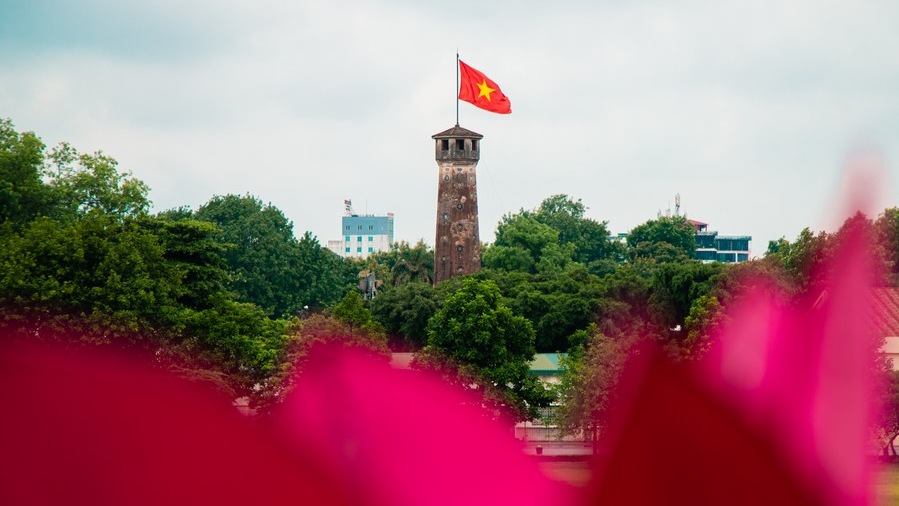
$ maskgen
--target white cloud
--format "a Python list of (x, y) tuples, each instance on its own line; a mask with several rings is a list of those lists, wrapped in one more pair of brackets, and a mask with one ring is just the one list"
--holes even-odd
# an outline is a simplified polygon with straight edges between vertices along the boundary
[(651, 217), (680, 191), (686, 211), (723, 232), (753, 234), (755, 253), (763, 253), (767, 239), (795, 236), (803, 226), (821, 227), (846, 154), (860, 144), (874, 144), (889, 162), (899, 153), (899, 31), (899, 8), (888, 1), (766, 2), (556, 2), (462, 2), (424, 7), (414, 2), (116, 2), (98, 0), (77, 3), (27, 2), (0, 23), (0, 92), (0, 113), (52, 143), (66, 139), (85, 151), (103, 149), (149, 184), (157, 207), (198, 206), (214, 194), (250, 192), (278, 206), (294, 221), (298, 235), (309, 228), (322, 242), (337, 236), (343, 198), (352, 198), (360, 210), (395, 213), (398, 238), (432, 240), (436, 179), (431, 136), (454, 123), (454, 49), (459, 46), (463, 59), (491, 76), (512, 99), (513, 115), (500, 117), (461, 104), (461, 124), (485, 135), (480, 166), (481, 237), (489, 241), (501, 214), (535, 206), (554, 192), (582, 198), (594, 218), (609, 221), (613, 232), (624, 231)]

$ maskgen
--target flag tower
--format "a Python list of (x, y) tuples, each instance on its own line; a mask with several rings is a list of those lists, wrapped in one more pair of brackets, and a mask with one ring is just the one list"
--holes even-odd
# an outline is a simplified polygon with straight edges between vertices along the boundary
[(481, 72), (460, 61), (457, 50), (456, 59), (456, 123), (454, 127), (432, 136), (435, 141), (435, 155), (439, 171), (434, 273), (434, 285), (455, 276), (473, 273), (481, 268), (477, 199), (476, 172), (482, 135), (459, 126), (459, 99), (491, 112), (508, 115), (511, 111), (511, 103), (496, 83)]
[(476, 168), (479, 158), (479, 151), (482, 135), (461, 127), (458, 125), (432, 136), (435, 141), (435, 156), (438, 167), (438, 189), (434, 273), (434, 285), (455, 276), (473, 273), (481, 268), (476, 178)]

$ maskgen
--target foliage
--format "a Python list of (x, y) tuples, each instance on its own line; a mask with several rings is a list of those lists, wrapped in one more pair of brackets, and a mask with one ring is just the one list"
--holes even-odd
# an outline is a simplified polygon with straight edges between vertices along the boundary
[[(386, 338), (383, 332), (365, 325), (350, 325), (337, 318), (317, 314), (303, 320), (295, 319), (291, 322), (283, 352), (283, 358), (277, 363), (278, 367), (255, 390), (251, 398), (251, 405), (264, 413), (269, 412), (293, 389), (297, 375), (302, 374), (314, 349), (330, 347), (350, 349), (387, 361), (390, 356)], [(352, 301), (347, 305), (355, 305)]]
[(17, 133), (9, 119), (0, 119), (0, 219), (7, 221), (17, 228), (39, 216), (47, 214), (52, 198), (50, 189), (41, 181), (44, 174), (43, 163), (45, 146), (33, 132)]
[(573, 255), (574, 260), (587, 266), (595, 262), (606, 260), (621, 261), (623, 253), (620, 243), (610, 240), (606, 222), (598, 222), (585, 217), (586, 207), (579, 198), (576, 202), (564, 194), (557, 194), (544, 199), (534, 214), (536, 220), (551, 227), (559, 233), (559, 245), (571, 244), (574, 248)]
[(549, 252), (550, 247), (558, 247), (558, 231), (547, 225), (540, 223), (536, 219), (525, 214), (504, 216), (496, 232), (496, 240), (493, 246), (486, 248), (482, 256), (483, 266), (487, 268), (504, 268), (530, 272), (536, 272), (537, 263), (545, 251)]
[(396, 261), (390, 269), (390, 282), (394, 285), (400, 285), (408, 283), (431, 283), (433, 279), (434, 267), (434, 251), (421, 240), (414, 246), (410, 247), (408, 243), (402, 242), (391, 248), (391, 252), (396, 252)]
[(874, 273), (873, 286), (895, 286), (899, 239), (896, 234), (899, 229), (899, 215), (895, 209), (886, 209), (877, 222), (873, 222), (860, 212), (846, 219), (836, 232), (829, 233), (822, 231), (815, 234), (808, 228), (804, 228), (793, 243), (783, 239), (769, 242), (766, 258), (781, 264), (795, 285), (797, 293), (813, 299), (820, 294), (833, 274), (832, 269), (836, 268), (832, 260), (837, 250), (849, 238), (868, 240), (869, 259)]
[(337, 320), (346, 325), (352, 330), (359, 330), (363, 332), (376, 333), (383, 334), (384, 330), (383, 326), (378, 322), (373, 320), (371, 312), (365, 307), (361, 295), (355, 290), (349, 290), (342, 300), (332, 308), (332, 314)]
[(438, 298), (437, 291), (429, 283), (415, 282), (409, 282), (380, 292), (378, 296), (372, 299), (370, 303), (370, 308), (373, 318), (385, 326), (388, 332), (402, 337), (405, 342), (405, 348), (417, 349), (424, 346), (427, 335), (427, 322), (437, 311)]
[(636, 227), (629, 232), (627, 238), (627, 255), (629, 260), (647, 259), (657, 262), (679, 262), (686, 261), (692, 258), (695, 247), (695, 233), (691, 224), (682, 216), (668, 217), (664, 216), (654, 220), (650, 220)]
[(532, 274), (522, 272), (495, 270), (484, 270), (474, 276), (479, 279), (490, 279), (499, 286), (504, 297), (503, 302), (517, 315), (526, 317), (532, 324), (536, 333), (535, 346), (538, 352), (553, 352), (566, 351), (568, 347), (568, 338), (574, 331), (587, 328), (593, 321), (600, 304), (601, 284), (600, 279), (589, 274), (582, 265), (563, 272)]
[(497, 227), (495, 243), (482, 251), (482, 264), (486, 268), (537, 273), (562, 272), (570, 268), (574, 262), (603, 274), (622, 257), (622, 250), (619, 243), (610, 240), (606, 222), (597, 222), (584, 216), (586, 208), (580, 200), (575, 201), (564, 195), (553, 195), (543, 201), (536, 210), (522, 210), (518, 213), (505, 215)]
[(194, 213), (194, 218), (216, 224), (219, 228), (217, 241), (230, 246), (224, 256), (232, 274), (228, 287), (238, 295), (238, 300), (256, 304), (265, 310), (268, 315), (277, 317), (294, 315), (305, 306), (332, 304), (338, 300), (354, 280), (342, 270), (340, 258), (321, 246), (308, 231), (299, 241), (294, 237), (292, 224), (274, 205), (265, 205), (253, 196), (226, 195), (213, 198)]
[(326, 307), (338, 301), (343, 293), (356, 283), (356, 276), (358, 272), (354, 267), (326, 248), (321, 246), (318, 241), (308, 230), (300, 239), (297, 245), (299, 264), (298, 270), (300, 275), (295, 286), (297, 293), (296, 297), (298, 309), (300, 304), (311, 307)]
[(438, 364), (449, 380), (467, 386), (474, 383), (483, 394), (485, 401), (506, 412), (517, 421), (536, 417), (536, 408), (548, 405), (553, 397), (529, 371), (529, 363), (534, 357), (534, 332), (527, 318), (516, 316), (502, 304), (500, 290), (494, 282), (469, 278), (463, 281), (461, 289), (449, 296), (428, 324), (428, 341), (421, 354), (423, 364)]
[(877, 376), (882, 379), (878, 406), (880, 419), (876, 420), (877, 430), (882, 448), (883, 456), (891, 456), (895, 459), (899, 458), (893, 445), (899, 434), (899, 371), (889, 370)]
[(62, 218), (97, 213), (108, 216), (133, 217), (146, 214), (149, 210), (150, 202), (148, 198), (149, 188), (144, 182), (131, 176), (129, 172), (121, 172), (117, 169), (118, 163), (115, 159), (99, 151), (91, 155), (78, 153), (73, 147), (65, 142), (50, 151), (49, 158), (50, 167), (47, 171), (49, 178), (49, 185), (52, 189), (58, 207), (57, 216)]
[(233, 279), (224, 258), (228, 248), (219, 240), (220, 227), (194, 219), (186, 207), (154, 216), (148, 215), (148, 186), (119, 169), (116, 161), (100, 152), (88, 156), (63, 143), (46, 155), (38, 137), (31, 133), (17, 134), (9, 121), (0, 121), (0, 200), (4, 220), (0, 227), (0, 326), (12, 333), (32, 339), (55, 339), (63, 332), (80, 336), (72, 345), (138, 347), (152, 352), (155, 362), (202, 377), (227, 378), (223, 391), (245, 392), (277, 368), (284, 355), (286, 322), (268, 319), (258, 306), (236, 302), (226, 286)]
[(593, 328), (579, 332), (575, 339), (583, 343), (572, 348), (569, 354), (560, 360), (563, 373), (558, 389), (560, 405), (556, 411), (554, 420), (563, 434), (589, 434), (593, 443), (593, 451), (596, 452), (597, 435), (607, 427), (608, 418), (615, 405), (619, 381), (630, 352), (636, 341), (634, 338), (612, 339)]
[(681, 263), (664, 263), (654, 270), (652, 280), (652, 293), (649, 299), (651, 316), (658, 325), (669, 328), (675, 327), (683, 324), (695, 300), (709, 293), (713, 286), (719, 273), (727, 267), (721, 263), (701, 263), (697, 261), (688, 261)]

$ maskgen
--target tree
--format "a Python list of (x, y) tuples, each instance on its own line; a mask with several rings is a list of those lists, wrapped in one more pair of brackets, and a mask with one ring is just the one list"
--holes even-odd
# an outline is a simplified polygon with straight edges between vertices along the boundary
[(428, 341), (420, 356), (420, 362), (443, 372), (449, 380), (463, 386), (476, 385), (484, 400), (510, 415), (516, 421), (530, 419), (536, 416), (537, 408), (547, 406), (553, 395), (544, 388), (537, 378), (529, 373), (529, 363), (534, 357), (534, 332), (529, 321), (525, 318), (515, 315), (501, 303), (501, 292), (491, 280), (464, 279), (460, 290), (449, 296), (428, 324)]
[(49, 158), (49, 185), (53, 192), (55, 203), (58, 207), (56, 217), (67, 219), (92, 213), (97, 213), (121, 218), (139, 216), (147, 213), (151, 204), (148, 198), (149, 187), (139, 179), (132, 177), (130, 172), (120, 172), (115, 159), (98, 151), (91, 155), (80, 153), (67, 143), (62, 143), (51, 151)]
[(403, 337), (405, 348), (417, 349), (425, 345), (428, 320), (436, 313), (438, 301), (437, 291), (430, 283), (416, 282), (410, 282), (379, 292), (379, 295), (371, 300), (370, 307), (374, 319), (384, 325), (388, 332)]
[(621, 259), (623, 251), (619, 242), (610, 240), (606, 222), (597, 222), (584, 216), (587, 208), (579, 199), (575, 201), (563, 194), (558, 194), (544, 199), (533, 215), (536, 220), (551, 227), (559, 233), (559, 245), (571, 244), (574, 250), (573, 255), (574, 260), (587, 266), (595, 262)]
[(632, 261), (639, 259), (648, 259), (658, 262), (678, 262), (692, 259), (695, 246), (695, 233), (693, 228), (682, 215), (672, 217), (660, 217), (655, 220), (649, 220), (631, 230), (627, 236), (628, 258)]
[(586, 331), (581, 331), (575, 338), (583, 343), (572, 348), (571, 352), (560, 360), (563, 373), (558, 389), (560, 405), (556, 411), (554, 420), (563, 434), (590, 434), (593, 452), (596, 455), (598, 436), (607, 426), (609, 415), (615, 406), (617, 398), (617, 388), (630, 351), (635, 342), (633, 338), (617, 340), (604, 335), (592, 328)]
[(221, 296), (227, 292), (226, 288), (230, 278), (227, 264), (223, 258), (227, 247), (215, 239), (219, 229), (214, 224), (189, 218), (190, 214), (189, 210), (186, 214), (162, 213), (154, 219), (145, 219), (142, 224), (155, 233), (164, 248), (164, 257), (178, 273), (180, 280), (174, 295), (178, 303), (186, 307), (199, 310), (211, 308)]
[(569, 346), (568, 338), (575, 331), (587, 328), (594, 320), (600, 302), (601, 284), (599, 278), (590, 275), (581, 264), (576, 265), (563, 272), (545, 272), (538, 274), (532, 274), (517, 272), (483, 270), (474, 277), (493, 280), (500, 288), (504, 296), (503, 302), (517, 315), (526, 317), (532, 324), (536, 334), (535, 345), (537, 352), (566, 352)]
[(396, 260), (390, 268), (390, 280), (393, 285), (416, 282), (423, 283), (431, 283), (433, 279), (434, 267), (434, 251), (426, 245), (423, 241), (419, 240), (415, 246), (410, 247), (405, 241), (391, 247), (391, 252), (396, 254)]
[(350, 290), (338, 304), (333, 307), (332, 312), (333, 316), (339, 321), (353, 330), (357, 329), (362, 331), (379, 333), (383, 334), (383, 327), (377, 322), (372, 319), (372, 314), (365, 306), (361, 295), (355, 290)]
[(682, 263), (664, 263), (653, 271), (652, 282), (652, 292), (649, 300), (651, 316), (660, 326), (670, 328), (677, 326), (682, 326), (695, 300), (707, 294), (713, 289), (717, 275), (725, 268), (723, 263), (701, 263), (697, 261), (689, 261)]
[[(262, 413), (267, 413), (277, 406), (294, 387), (297, 376), (301, 374), (308, 364), (313, 350), (324, 348), (335, 348), (343, 350), (352, 350), (386, 362), (391, 356), (384, 333), (368, 325), (348, 325), (336, 317), (330, 317), (323, 314), (316, 314), (304, 319), (295, 319), (291, 321), (281, 359), (278, 363), (278, 368), (265, 378), (253, 391), (250, 404)], [(348, 305), (355, 306), (355, 302), (348, 301)]]
[(781, 264), (786, 272), (792, 279), (799, 294), (813, 299), (819, 296), (832, 276), (835, 266), (832, 260), (837, 250), (847, 239), (867, 241), (873, 272), (872, 283), (877, 286), (893, 284), (898, 257), (896, 251), (897, 239), (895, 235), (896, 227), (894, 210), (886, 209), (876, 223), (869, 220), (863, 213), (858, 213), (846, 219), (837, 231), (830, 233), (823, 231), (816, 233), (805, 227), (793, 243), (783, 239), (769, 242), (766, 258)]
[(298, 259), (298, 275), (294, 289), (297, 310), (303, 306), (316, 307), (326, 307), (335, 303), (352, 287), (356, 284), (358, 271), (352, 263), (346, 261), (331, 251), (321, 246), (316, 237), (307, 231), (300, 239), (297, 245)]
[(877, 425), (876, 429), (882, 445), (882, 455), (887, 458), (892, 458), (895, 462), (899, 457), (895, 450), (894, 443), (899, 435), (899, 371), (884, 371), (877, 376), (882, 381), (878, 399), (879, 419), (875, 421)]
[(256, 305), (236, 301), (227, 286), (232, 279), (225, 258), (226, 249), (220, 238), (222, 229), (212, 223), (190, 219), (192, 214), (186, 207), (150, 216), (147, 185), (118, 168), (116, 160), (100, 152), (85, 156), (64, 142), (45, 157), (43, 145), (33, 133), (17, 134), (9, 121), (0, 121), (0, 209), (4, 213), (0, 226), (0, 328), (26, 339), (62, 339), (64, 335), (74, 348), (99, 345), (141, 349), (151, 353), (155, 364), (174, 367), (194, 377), (226, 377), (231, 392), (245, 391), (275, 371), (284, 357), (286, 321), (268, 319)]
[(239, 301), (253, 303), (259, 306), (269, 315), (281, 316), (294, 314), (306, 301), (300, 300), (298, 296), (305, 287), (300, 283), (304, 274), (301, 270), (298, 243), (293, 234), (293, 227), (280, 210), (271, 205), (265, 205), (255, 197), (247, 196), (226, 195), (213, 198), (194, 213), (196, 219), (213, 223), (219, 226), (218, 241), (232, 246), (225, 252), (225, 258), (232, 273), (229, 288), (237, 293)]
[(883, 262), (886, 278), (885, 283), (890, 286), (899, 286), (899, 208), (886, 208), (874, 223), (875, 233), (875, 240), (878, 247), (882, 252)]
[(43, 167), (45, 146), (33, 132), (17, 133), (9, 119), (0, 119), (0, 219), (11, 222), (16, 229), (40, 215), (48, 213), (52, 197), (49, 188), (41, 181), (45, 173)]

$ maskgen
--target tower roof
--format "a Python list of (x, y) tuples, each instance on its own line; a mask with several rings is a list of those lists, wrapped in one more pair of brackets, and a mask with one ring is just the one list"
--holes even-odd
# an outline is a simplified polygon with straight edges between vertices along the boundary
[(460, 139), (458, 138), (482, 139), (483, 135), (469, 130), (456, 125), (456, 126), (432, 136), (433, 139)]

